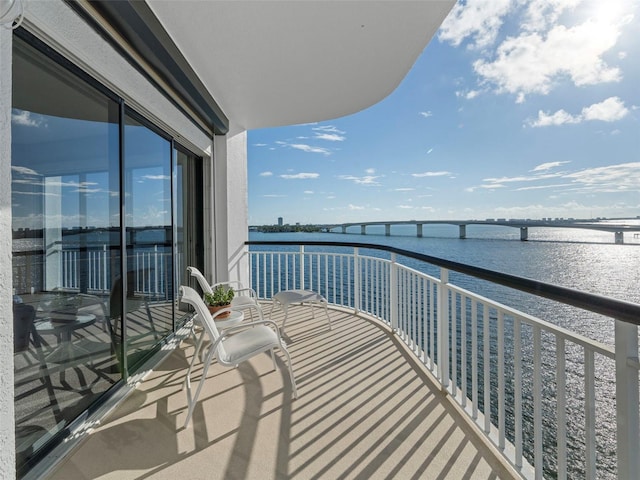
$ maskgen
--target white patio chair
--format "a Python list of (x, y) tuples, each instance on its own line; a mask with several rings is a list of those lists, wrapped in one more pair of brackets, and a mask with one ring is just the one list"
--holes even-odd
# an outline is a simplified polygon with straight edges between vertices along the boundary
[(231, 308), (237, 310), (241, 310), (246, 308), (250, 308), (250, 316), (253, 321), (253, 315), (252, 308), (256, 308), (260, 313), (261, 309), (258, 303), (257, 293), (251, 288), (245, 288), (243, 284), (239, 281), (232, 281), (220, 282), (210, 285), (202, 273), (196, 267), (190, 266), (187, 269), (191, 276), (195, 277), (204, 293), (212, 293), (216, 286), (221, 285), (226, 285), (233, 288), (236, 294), (231, 303)]
[[(297, 399), (297, 391), (290, 356), (280, 337), (280, 332), (275, 322), (262, 319), (258, 321), (245, 323), (231, 327), (219, 332), (212, 317), (202, 299), (194, 289), (186, 286), (180, 286), (181, 301), (192, 305), (211, 342), (203, 360), (203, 369), (199, 383), (194, 395), (191, 392), (191, 382), (190, 375), (202, 343), (199, 341), (190, 364), (185, 382), (187, 388), (188, 404), (188, 412), (184, 426), (187, 427), (191, 419), (196, 402), (204, 383), (210, 363), (215, 355), (219, 364), (225, 366), (234, 367), (260, 353), (270, 351), (275, 371), (277, 367), (274, 350), (277, 346), (285, 355), (293, 392), (293, 397)], [(223, 312), (231, 309), (225, 309), (217, 313)]]

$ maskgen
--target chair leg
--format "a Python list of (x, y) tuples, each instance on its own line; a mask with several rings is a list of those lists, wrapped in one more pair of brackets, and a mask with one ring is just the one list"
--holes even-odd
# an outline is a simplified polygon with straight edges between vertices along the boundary
[(274, 371), (277, 370), (277, 366), (275, 357), (274, 348), (270, 349), (270, 353), (272, 360), (274, 368)]
[(328, 302), (325, 301), (324, 303), (323, 301), (325, 313), (328, 321), (330, 331), (331, 329), (332, 331), (332, 325), (330, 317), (328, 313)]
[(215, 353), (215, 349), (211, 349), (208, 353), (206, 358), (206, 362), (203, 369), (202, 375), (195, 393), (195, 394), (192, 398), (191, 393), (191, 388), (190, 375), (187, 376), (186, 382), (187, 388), (188, 410), (187, 417), (184, 424), (185, 429), (187, 427), (192, 417), (193, 411), (199, 395), (206, 379), (207, 372), (212, 360), (213, 354)]

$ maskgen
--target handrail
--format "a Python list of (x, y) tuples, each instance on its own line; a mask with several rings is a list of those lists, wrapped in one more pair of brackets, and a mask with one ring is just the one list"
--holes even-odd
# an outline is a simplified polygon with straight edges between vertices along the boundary
[(303, 241), (271, 241), (251, 240), (245, 241), (245, 245), (323, 246), (361, 248), (385, 251), (428, 263), (444, 268), (538, 296), (560, 302), (636, 325), (640, 325), (640, 304), (603, 296), (539, 281), (460, 263), (390, 246), (355, 242)]

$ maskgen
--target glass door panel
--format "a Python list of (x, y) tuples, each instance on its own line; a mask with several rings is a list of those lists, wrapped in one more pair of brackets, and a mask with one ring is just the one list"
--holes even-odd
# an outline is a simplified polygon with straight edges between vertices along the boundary
[(14, 301), (13, 309), (16, 448), (17, 471), (19, 476), (52, 437), (66, 427), (120, 379), (111, 326), (110, 290), (120, 272), (119, 105), (22, 40), (14, 37), (12, 120), (12, 241)]
[(126, 260), (126, 282), (123, 286), (125, 301), (125, 349), (127, 360), (127, 369), (130, 374), (164, 337), (173, 331), (173, 303), (174, 295), (172, 242), (171, 187), (171, 142), (141, 123), (129, 113), (125, 118), (124, 149), (124, 196)]

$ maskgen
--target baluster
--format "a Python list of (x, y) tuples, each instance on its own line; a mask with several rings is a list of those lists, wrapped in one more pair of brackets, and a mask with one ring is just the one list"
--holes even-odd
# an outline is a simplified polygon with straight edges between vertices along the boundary
[(460, 338), (461, 358), (460, 364), (461, 370), (461, 386), (462, 394), (461, 405), (465, 410), (467, 403), (467, 337), (467, 330), (466, 326), (467, 322), (467, 304), (469, 300), (467, 296), (461, 296), (460, 312), (461, 332)]
[(517, 468), (522, 468), (523, 446), (522, 415), (522, 349), (521, 326), (521, 320), (518, 318), (514, 318), (514, 347), (513, 351), (514, 371), (514, 422), (515, 464)]
[(505, 370), (504, 366), (505, 358), (504, 351), (505, 347), (504, 342), (504, 314), (501, 309), (498, 313), (497, 350), (498, 348), (497, 354), (498, 370), (497, 374), (498, 382), (498, 420), (499, 442), (499, 448), (504, 451), (505, 445), (505, 380), (504, 376)]
[(585, 400), (585, 441), (586, 455), (585, 459), (586, 467), (586, 478), (591, 479), (596, 478), (596, 459), (595, 404), (595, 371), (594, 352), (585, 347), (584, 352)]
[(438, 378), (445, 389), (449, 386), (449, 334), (448, 289), (447, 285), (448, 281), (448, 270), (441, 268), (440, 281), (439, 285), (437, 310), (438, 314)]
[(557, 390), (556, 394), (557, 410), (557, 456), (558, 470), (557, 475), (560, 480), (567, 479), (567, 453), (566, 449), (567, 433), (566, 394), (566, 364), (565, 339), (557, 334), (556, 339), (556, 380)]
[(457, 359), (458, 355), (458, 343), (457, 341), (458, 337), (457, 332), (458, 308), (458, 294), (452, 291), (451, 296), (450, 320), (451, 330), (451, 342), (450, 346), (451, 350), (451, 378), (452, 382), (451, 387), (451, 395), (455, 398), (457, 394), (458, 372), (458, 363)]
[(542, 385), (541, 350), (541, 327), (537, 324), (533, 326), (534, 344), (534, 361), (533, 384), (534, 420), (533, 431), (534, 439), (535, 479), (543, 479), (543, 470), (542, 415), (541, 399)]
[(471, 302), (471, 317), (472, 339), (472, 384), (472, 418), (477, 421), (478, 415), (478, 344), (477, 340), (478, 338), (477, 309), (477, 302), (472, 299)]
[(487, 435), (491, 432), (491, 400), (490, 379), (491, 375), (490, 368), (490, 317), (489, 306), (485, 302), (483, 313), (483, 347), (484, 345), (483, 360), (484, 376), (483, 380), (484, 406), (484, 430)]

